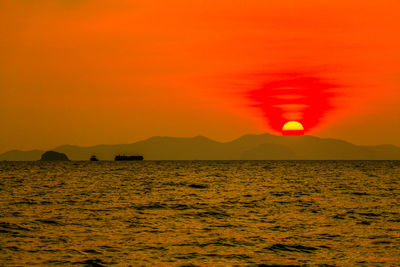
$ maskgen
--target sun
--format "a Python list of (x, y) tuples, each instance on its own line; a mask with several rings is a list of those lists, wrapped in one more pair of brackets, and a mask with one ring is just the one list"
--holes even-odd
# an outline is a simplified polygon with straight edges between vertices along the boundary
[(293, 136), (304, 135), (304, 128), (302, 124), (296, 121), (290, 121), (286, 123), (285, 123), (283, 127), (282, 128), (282, 134), (286, 136)]

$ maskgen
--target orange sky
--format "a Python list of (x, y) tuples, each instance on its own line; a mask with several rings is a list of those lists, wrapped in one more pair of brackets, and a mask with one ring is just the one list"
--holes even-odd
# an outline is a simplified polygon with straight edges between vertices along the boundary
[(265, 119), (246, 96), (246, 92), (257, 89), (270, 80), (273, 73), (309, 73), (340, 85), (340, 95), (332, 100), (335, 106), (309, 134), (324, 137), (341, 138), (357, 144), (374, 144), (389, 143), (400, 145), (400, 48), (400, 4), (398, 0), (367, 1), (341, 0), (331, 1), (309, 0), (249, 0), (245, 1), (223, 0), (186, 1), (104, 0), (1, 0), (0, 8), (0, 153), (12, 149), (48, 149), (61, 144), (91, 145), (103, 143), (128, 143), (156, 135), (183, 136), (203, 135), (222, 141), (227, 141), (247, 133), (272, 132)]

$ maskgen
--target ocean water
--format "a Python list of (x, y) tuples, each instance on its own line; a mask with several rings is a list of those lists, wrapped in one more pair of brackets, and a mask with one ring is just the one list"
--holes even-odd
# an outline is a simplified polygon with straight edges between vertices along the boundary
[(132, 162), (0, 162), (0, 266), (51, 266), (55, 265), (76, 266), (262, 266), (275, 265), (312, 266), (400, 266), (400, 162), (396, 161), (144, 161)]

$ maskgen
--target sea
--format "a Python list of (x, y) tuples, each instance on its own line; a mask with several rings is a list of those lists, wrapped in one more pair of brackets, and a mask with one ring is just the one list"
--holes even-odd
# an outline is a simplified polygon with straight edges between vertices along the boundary
[(261, 266), (400, 266), (400, 161), (147, 161), (115, 162), (111, 161), (89, 162), (70, 161), (66, 162), (0, 162), (0, 266)]

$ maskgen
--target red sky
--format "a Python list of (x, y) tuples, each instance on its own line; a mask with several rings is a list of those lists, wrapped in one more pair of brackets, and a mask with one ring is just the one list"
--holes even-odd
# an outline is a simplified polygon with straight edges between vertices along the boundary
[(62, 144), (91, 145), (102, 143), (128, 143), (156, 135), (181, 136), (203, 135), (222, 141), (227, 141), (247, 133), (277, 132), (271, 123), (276, 116), (266, 115), (250, 94), (282, 78), (307, 77), (337, 86), (333, 94), (324, 98), (328, 103), (323, 114), (313, 107), (306, 117), (321, 113), (317, 122), (306, 134), (344, 139), (357, 144), (376, 144), (389, 143), (400, 145), (400, 74), (400, 38), (399, 1), (328, 1), (306, 0), (191, 1), (65, 0), (1, 0), (0, 8), (0, 152), (12, 149), (50, 148)]

